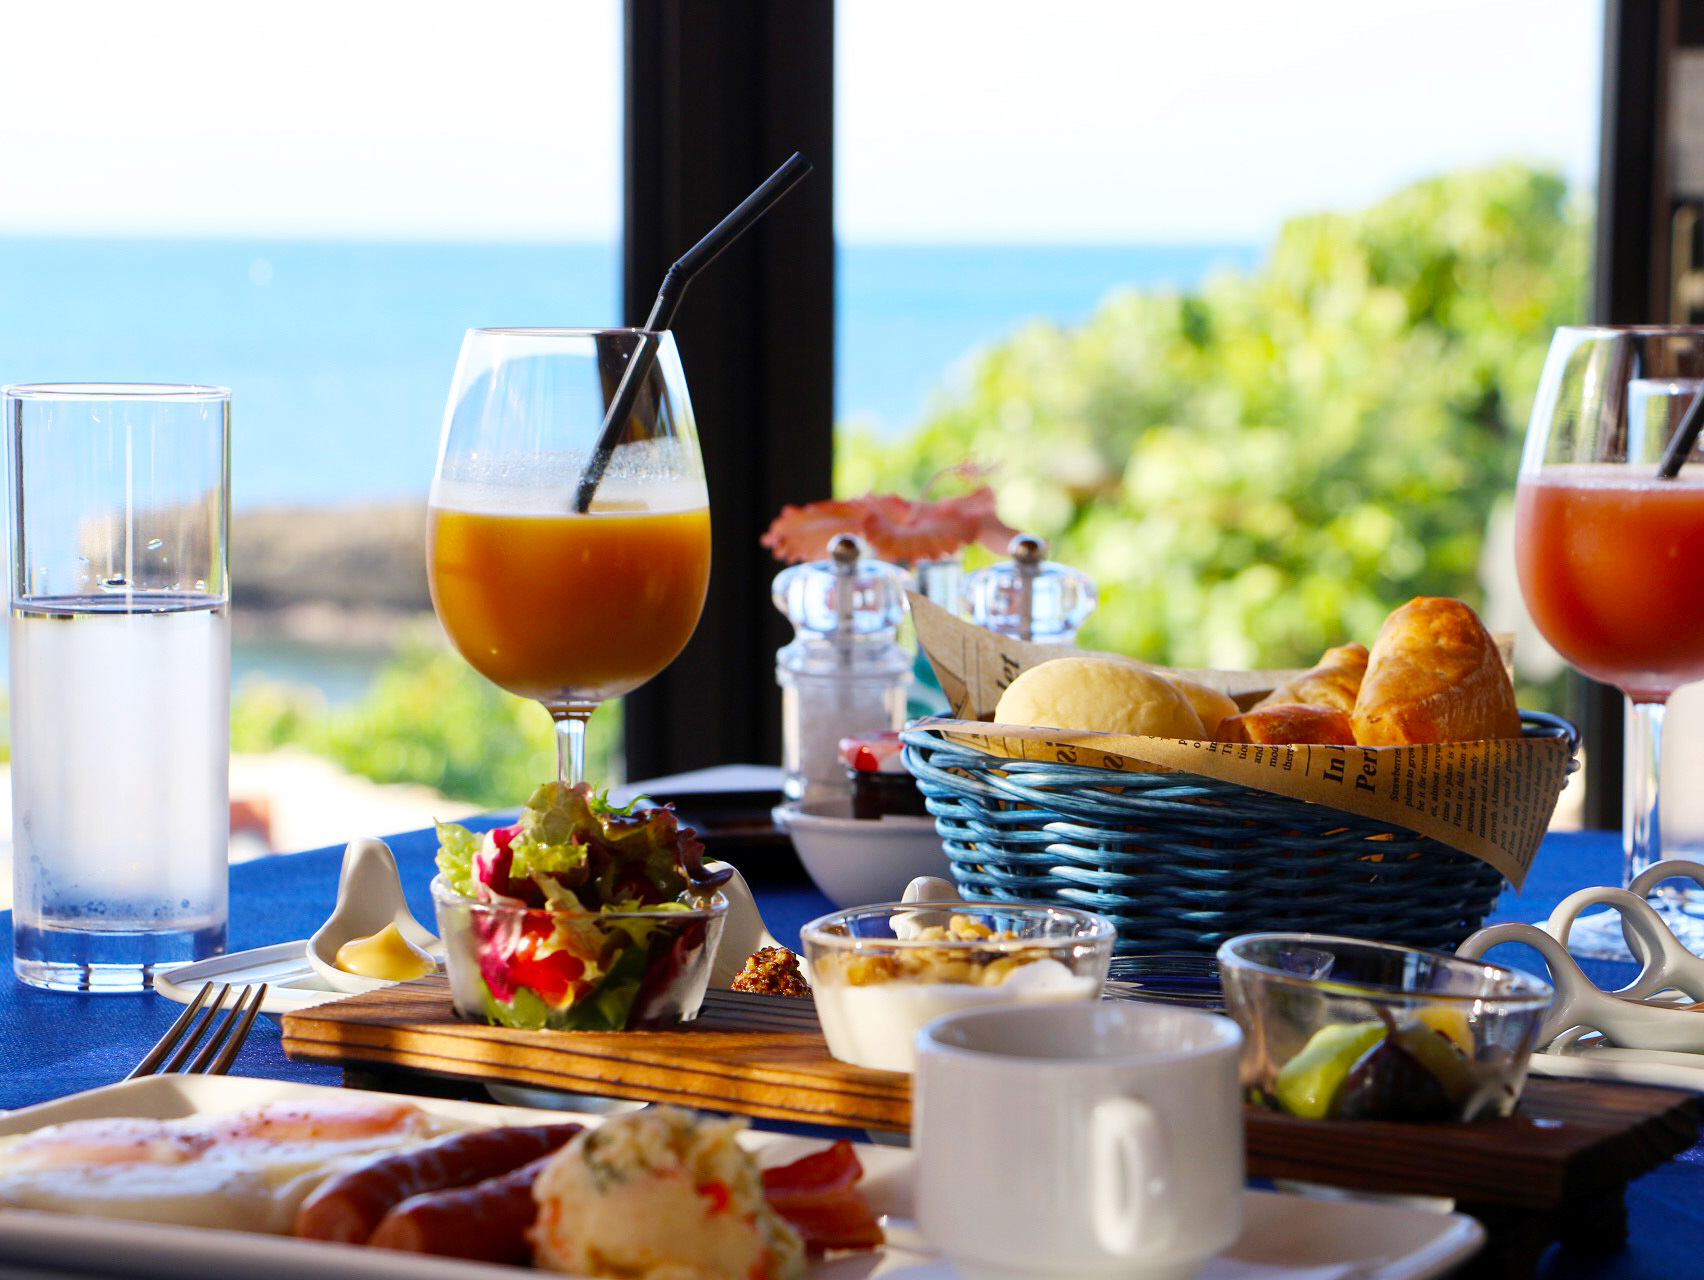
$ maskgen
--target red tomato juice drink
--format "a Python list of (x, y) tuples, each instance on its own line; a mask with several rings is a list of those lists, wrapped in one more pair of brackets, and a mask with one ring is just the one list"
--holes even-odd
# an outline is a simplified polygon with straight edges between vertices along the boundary
[(1516, 559), (1521, 586), (1531, 614), (1542, 634), (1571, 664), (1593, 678), (1614, 685), (1636, 701), (1660, 701), (1681, 684), (1704, 677), (1704, 468), (1683, 468), (1676, 480), (1657, 480), (1654, 466), (1574, 464), (1553, 466), (1519, 479), (1516, 495)]
[(429, 581), (436, 612), (457, 649), (480, 674), (510, 692), (551, 705), (600, 701), (622, 695), (655, 676), (681, 652), (695, 629), (706, 596), (710, 561), (710, 522), (701, 484), (675, 483), (624, 493), (621, 486), (608, 484), (588, 513), (574, 514), (542, 504), (509, 502), (507, 510), (461, 504), (457, 486), (444, 486), (429, 509), (428, 550)]

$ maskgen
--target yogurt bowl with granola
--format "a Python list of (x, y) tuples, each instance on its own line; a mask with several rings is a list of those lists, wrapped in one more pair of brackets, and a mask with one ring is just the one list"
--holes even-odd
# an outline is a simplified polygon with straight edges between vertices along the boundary
[(819, 1018), (831, 1054), (845, 1062), (880, 1070), (912, 1071), (915, 1034), (932, 1019), (964, 1010), (1006, 1004), (1094, 1000), (1100, 997), (1110, 962), (1116, 929), (1109, 921), (1093, 913), (1063, 907), (1001, 903), (881, 903), (835, 912), (806, 924), (801, 932)]

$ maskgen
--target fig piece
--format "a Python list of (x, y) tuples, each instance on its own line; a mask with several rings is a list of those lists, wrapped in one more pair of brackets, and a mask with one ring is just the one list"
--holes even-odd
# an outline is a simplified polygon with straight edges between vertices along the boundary
[(1457, 1109), (1443, 1083), (1411, 1046), (1414, 1037), (1403, 1033), (1416, 1031), (1443, 1044), (1441, 1038), (1427, 1028), (1411, 1028), (1385, 1036), (1352, 1065), (1334, 1102), (1331, 1114), (1336, 1119), (1418, 1122), (1454, 1119)]

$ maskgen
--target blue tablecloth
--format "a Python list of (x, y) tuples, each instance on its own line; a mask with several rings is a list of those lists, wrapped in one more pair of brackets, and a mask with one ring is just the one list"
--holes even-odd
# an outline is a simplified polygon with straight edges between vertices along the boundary
[[(4, 971), (0, 976), (0, 1108), (14, 1108), (119, 1080), (177, 1015), (180, 1007), (156, 996), (87, 996), (37, 991), (10, 979), (11, 924), (9, 913), (0, 915), (0, 945), (5, 947)], [(1548, 1277), (1592, 1276), (1613, 1280), (1704, 1275), (1704, 1149), (1704, 1144), (1632, 1186), (1629, 1196), (1631, 1243), (1625, 1251), (1606, 1259), (1572, 1259), (1553, 1249), (1541, 1274)], [(231, 951), (306, 937), (323, 921), (333, 904), (342, 849), (330, 848), (241, 864), (231, 869)], [(1566, 893), (1588, 884), (1620, 883), (1620, 837), (1612, 832), (1556, 833), (1546, 839), (1522, 893), (1505, 895), (1493, 919), (1540, 920)], [(801, 924), (831, 907), (821, 894), (800, 879), (790, 857), (777, 856), (771, 869), (755, 858), (741, 863), (771, 930), (784, 941), (795, 940)], [(261, 1018), (235, 1067), (238, 1074), (336, 1085), (342, 1073), (334, 1068), (293, 1063), (283, 1057), (277, 1024)], [(428, 829), (390, 838), (414, 912), (425, 922), (432, 918), (426, 892), (436, 838)], [(1591, 975), (1602, 983), (1621, 976), (1601, 969)], [(1510, 948), (1497, 956), (1509, 963), (1523, 962)]]
[[(0, 1111), (119, 1081), (171, 1024), (182, 1007), (156, 995), (86, 995), (40, 991), (13, 979), (11, 913), (0, 914), (0, 946), (5, 947), (0, 976)], [(231, 867), (228, 951), (237, 951), (308, 937), (326, 918), (334, 905), (343, 849), (337, 847), (261, 859)], [(796, 941), (800, 925), (832, 909), (832, 904), (800, 876), (791, 853), (773, 858), (783, 866), (771, 875), (756, 858), (742, 863), (768, 925), (778, 939)], [(260, 1018), (233, 1069), (235, 1074), (336, 1085), (343, 1076), (339, 1068), (291, 1062), (282, 1055), (280, 1028), (273, 1019)], [(429, 928), (434, 917), (427, 891), (437, 841), (431, 828), (386, 838), (396, 857), (411, 909)], [(469, 822), (477, 830), (492, 823)]]

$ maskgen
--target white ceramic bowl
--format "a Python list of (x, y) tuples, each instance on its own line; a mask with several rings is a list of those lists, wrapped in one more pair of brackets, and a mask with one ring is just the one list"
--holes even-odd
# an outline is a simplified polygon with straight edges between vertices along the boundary
[(928, 875), (951, 879), (951, 869), (932, 817), (888, 816), (872, 820), (853, 819), (849, 800), (778, 806), (772, 811), (776, 825), (788, 831), (802, 864), (818, 888), (839, 908), (899, 900), (913, 877)]

